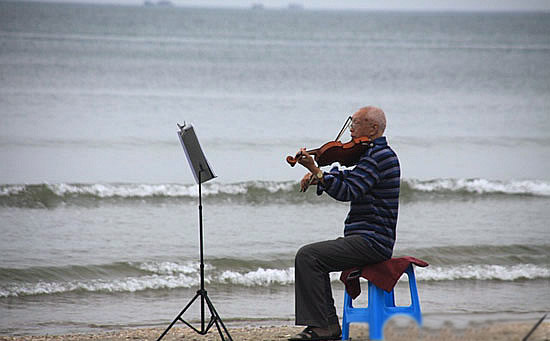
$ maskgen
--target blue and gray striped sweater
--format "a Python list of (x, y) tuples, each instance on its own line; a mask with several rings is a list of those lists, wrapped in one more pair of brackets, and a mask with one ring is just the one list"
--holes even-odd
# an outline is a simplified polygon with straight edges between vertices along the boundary
[(379, 137), (373, 141), (373, 146), (368, 149), (353, 169), (349, 170), (340, 170), (336, 166), (323, 176), (325, 184), (319, 184), (317, 188), (317, 194), (321, 195), (323, 191), (338, 201), (350, 201), (350, 210), (345, 221), (344, 236), (360, 234), (383, 256), (391, 258), (395, 241), (398, 211), (400, 180), (400, 167), (397, 155), (388, 145), (385, 137)]

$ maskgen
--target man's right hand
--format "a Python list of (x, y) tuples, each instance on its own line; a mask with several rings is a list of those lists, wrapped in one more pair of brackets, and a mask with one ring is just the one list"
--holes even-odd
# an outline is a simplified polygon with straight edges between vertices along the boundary
[(300, 183), (300, 191), (303, 192), (307, 191), (307, 190), (310, 185), (314, 185), (318, 183), (318, 180), (314, 177), (312, 173), (306, 173), (302, 179)]

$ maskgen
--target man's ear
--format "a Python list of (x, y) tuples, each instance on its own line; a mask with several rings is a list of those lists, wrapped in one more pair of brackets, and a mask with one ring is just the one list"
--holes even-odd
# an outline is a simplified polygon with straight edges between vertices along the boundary
[(379, 135), (378, 134), (379, 125), (375, 123), (373, 124), (372, 124), (371, 128), (371, 132), (369, 134), (373, 136)]

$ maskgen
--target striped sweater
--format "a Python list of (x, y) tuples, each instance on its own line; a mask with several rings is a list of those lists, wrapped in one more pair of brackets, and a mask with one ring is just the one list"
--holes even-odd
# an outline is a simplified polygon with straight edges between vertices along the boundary
[(383, 256), (391, 258), (395, 241), (398, 210), (400, 179), (400, 167), (397, 155), (388, 145), (385, 137), (379, 137), (373, 141), (373, 146), (368, 148), (355, 167), (350, 170), (339, 170), (337, 166), (324, 173), (324, 185), (319, 183), (316, 194), (320, 195), (325, 192), (336, 200), (350, 202), (350, 210), (345, 221), (344, 236), (360, 234)]

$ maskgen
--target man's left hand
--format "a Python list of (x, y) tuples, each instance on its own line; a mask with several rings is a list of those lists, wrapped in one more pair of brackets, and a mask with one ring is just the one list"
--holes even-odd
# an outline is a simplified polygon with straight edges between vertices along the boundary
[(301, 148), (299, 153), (298, 151), (297, 156), (296, 154), (297, 162), (313, 173), (316, 168), (317, 168), (315, 164), (314, 160), (311, 155), (307, 152), (305, 148)]

